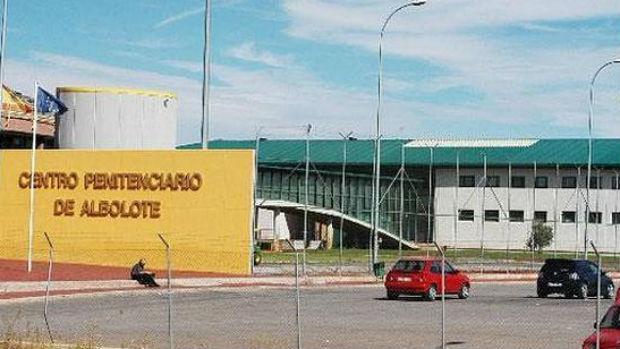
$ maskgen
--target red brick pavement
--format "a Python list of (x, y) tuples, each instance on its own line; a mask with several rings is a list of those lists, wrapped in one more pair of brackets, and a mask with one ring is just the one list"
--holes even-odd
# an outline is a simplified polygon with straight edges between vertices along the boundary
[[(129, 273), (131, 266), (123, 267), (114, 267), (93, 265), (66, 263), (54, 263), (52, 278), (55, 281), (83, 281), (106, 280), (124, 280), (129, 279)], [(47, 280), (48, 266), (48, 262), (33, 262), (33, 268), (31, 273), (27, 273), (27, 265), (25, 260), (12, 260), (0, 259), (0, 282), (15, 281), (43, 281)], [(173, 278), (208, 278), (241, 277), (238, 275), (219, 273), (199, 272), (185, 271), (173, 271)], [(166, 276), (167, 272), (162, 270), (155, 270), (156, 273), (159, 278)]]

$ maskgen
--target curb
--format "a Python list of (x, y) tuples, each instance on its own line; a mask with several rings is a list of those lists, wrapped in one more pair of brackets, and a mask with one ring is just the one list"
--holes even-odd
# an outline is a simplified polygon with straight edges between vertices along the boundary
[[(193, 289), (202, 289), (269, 287), (279, 288), (295, 286), (295, 279), (291, 277), (274, 277), (270, 278), (259, 277), (255, 278), (209, 279), (179, 279), (173, 280), (173, 290)], [(94, 282), (59, 282), (58, 286), (53, 282), (50, 294), (54, 296), (85, 295), (99, 293), (108, 293), (122, 291), (133, 291), (154, 290), (138, 286), (126, 280), (106, 281), (102, 287), (93, 287)], [(310, 277), (300, 279), (300, 286), (307, 287), (379, 286), (383, 284), (383, 280), (371, 276), (357, 277), (346, 277), (342, 278), (336, 276), (332, 277)], [(40, 282), (20, 282), (16, 283), (0, 283), (0, 288), (5, 290), (0, 292), (0, 301), (13, 299), (38, 298), (45, 296), (45, 284)], [(472, 273), (468, 275), (472, 283), (497, 283), (530, 282), (536, 281), (538, 273), (529, 273), (501, 274), (497, 273), (479, 274)], [(614, 280), (620, 279), (620, 272), (607, 273)], [(166, 290), (164, 286), (158, 290)]]

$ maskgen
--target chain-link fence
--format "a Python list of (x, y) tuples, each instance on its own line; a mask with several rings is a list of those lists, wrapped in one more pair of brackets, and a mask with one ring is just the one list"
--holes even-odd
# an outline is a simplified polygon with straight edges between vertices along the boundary
[[(443, 272), (429, 269), (438, 279), (435, 303), (417, 295), (400, 294), (397, 299), (389, 299), (382, 283), (372, 283), (367, 270), (342, 272), (318, 269), (321, 262), (332, 262), (317, 252), (306, 252), (306, 275), (303, 274), (303, 252), (292, 250), (278, 253), (280, 272), (271, 274), (266, 271), (253, 277), (220, 277), (175, 269), (175, 256), (196, 252), (174, 250), (175, 244), (162, 233), (161, 249), (114, 250), (119, 257), (145, 258), (147, 262), (160, 258), (171, 265), (170, 289), (166, 269), (155, 269), (155, 281), (162, 287), (145, 287), (130, 279), (129, 268), (80, 267), (62, 262), (63, 250), (53, 251), (53, 233), (47, 249), (37, 249), (33, 255), (52, 257), (52, 263), (38, 258), (33, 267), (34, 278), (28, 284), (36, 283), (38, 289), (30, 296), (42, 296), (0, 302), (4, 348), (47, 348), (66, 344), (81, 348), (440, 348), (575, 348), (594, 331), (591, 324), (600, 319), (612, 301), (603, 298), (597, 306), (596, 290), (605, 288), (594, 281), (594, 290), (586, 300), (554, 295), (539, 297), (535, 280), (523, 270), (519, 273), (530, 278), (476, 282), (478, 267), (475, 260), (471, 269), (468, 261), (470, 250), (444, 251), (448, 262)], [(414, 251), (381, 250), (381, 258), (389, 271), (397, 260), (440, 261), (439, 247)], [(448, 288), (454, 277), (463, 274), (470, 276), (468, 297), (461, 297)], [(346, 251), (352, 265), (366, 266), (367, 253), (360, 251)], [(612, 256), (592, 255), (607, 272)], [(411, 273), (407, 282), (413, 282), (417, 274)], [(444, 283), (448, 289), (445, 295), (440, 292)], [(535, 254), (537, 263), (541, 265), (542, 257)], [(166, 245), (170, 246), (169, 260)], [(487, 258), (495, 252), (487, 251)], [(44, 296), (48, 286), (49, 297)]]
[[(592, 326), (613, 301), (603, 298), (597, 313), (597, 282), (588, 282), (590, 297), (584, 301), (558, 293), (539, 298), (536, 279), (546, 258), (582, 258), (584, 221), (574, 215), (586, 205), (578, 186), (570, 196), (550, 202), (548, 225), (565, 225), (564, 246), (553, 245), (540, 252), (525, 248), (536, 213), (536, 201), (531, 199), (530, 212), (512, 210), (508, 204), (511, 188), (484, 185), (488, 177), (497, 176), (495, 169), (483, 174), (464, 171), (460, 174), (472, 178), (474, 191), (465, 183), (462, 189), (458, 169), (449, 175), (453, 187), (428, 174), (432, 169), (407, 166), (403, 140), (385, 140), (381, 149), (396, 149), (397, 157), (385, 158), (381, 174), (379, 229), (378, 254), (374, 257), (371, 213), (373, 200), (371, 166), (357, 162), (374, 149), (372, 142), (356, 140), (344, 131), (337, 147), (319, 139), (313, 141), (303, 128), (280, 131), (298, 140), (290, 140), (291, 151), (282, 151), (281, 144), (262, 139), (275, 135), (257, 131), (255, 143), (258, 155), (255, 199), (258, 210), (253, 226), (254, 240), (264, 250), (256, 252), (255, 265), (229, 241), (208, 240), (209, 249), (195, 243), (204, 232), (191, 232), (182, 239), (174, 232), (152, 232), (147, 248), (138, 243), (119, 248), (101, 238), (105, 232), (74, 232), (70, 235), (90, 242), (82, 249), (68, 249), (63, 237), (36, 231), (33, 272), (22, 278), (5, 277), (25, 265), (11, 265), (1, 270), (0, 285), (9, 298), (43, 296), (47, 297), (0, 301), (4, 345), (13, 348), (45, 346), (52, 342), (82, 347), (178, 348), (577, 348), (594, 330)], [(446, 282), (435, 281), (436, 302), (425, 301), (426, 287), (390, 300), (383, 283), (389, 270), (401, 259), (432, 261), (440, 256), (436, 247), (423, 242), (439, 237), (450, 246), (441, 246), (449, 265), (460, 272), (444, 272)], [(607, 271), (620, 271), (617, 222), (597, 224), (606, 252), (587, 256)], [(140, 259), (146, 259), (146, 269), (153, 269), (160, 287), (147, 288), (130, 279), (130, 267)], [(456, 274), (469, 276), (467, 300), (452, 289), (442, 298), (441, 285), (450, 283)], [(28, 254), (24, 248), (11, 248), (6, 258), (19, 259)], [(0, 242), (12, 241), (25, 232), (12, 231), (0, 236)], [(240, 277), (224, 271), (247, 267), (253, 275)], [(405, 283), (415, 284), (416, 274), (402, 276)], [(449, 187), (442, 197), (429, 193)], [(536, 195), (534, 187), (520, 190)], [(206, 267), (212, 272), (198, 272)], [(550, 172), (548, 178), (559, 177)]]

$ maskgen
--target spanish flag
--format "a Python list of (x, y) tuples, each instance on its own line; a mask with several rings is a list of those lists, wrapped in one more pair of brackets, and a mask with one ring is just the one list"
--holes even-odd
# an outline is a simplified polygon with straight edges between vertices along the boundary
[(2, 111), (9, 112), (15, 112), (20, 113), (29, 114), (33, 113), (33, 107), (31, 102), (27, 98), (15, 91), (11, 89), (4, 84), (2, 87)]

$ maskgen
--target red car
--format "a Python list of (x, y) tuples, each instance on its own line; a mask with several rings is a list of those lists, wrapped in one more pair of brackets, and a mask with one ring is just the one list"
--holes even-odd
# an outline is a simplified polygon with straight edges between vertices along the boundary
[[(620, 304), (614, 304), (609, 309), (601, 321), (600, 326), (600, 349), (615, 349), (620, 348)], [(596, 332), (595, 332), (587, 338), (586, 338), (583, 344), (583, 349), (596, 349)]]
[[(427, 300), (431, 301), (435, 300), (436, 296), (442, 293), (444, 289), (441, 280), (441, 259), (435, 258), (406, 258), (398, 261), (386, 276), (385, 283), (388, 299), (396, 299), (401, 295), (421, 295)], [(446, 281), (445, 294), (453, 294), (462, 299), (468, 298), (470, 291), (470, 280), (468, 276), (452, 267), (447, 261), (445, 267), (445, 277)]]

